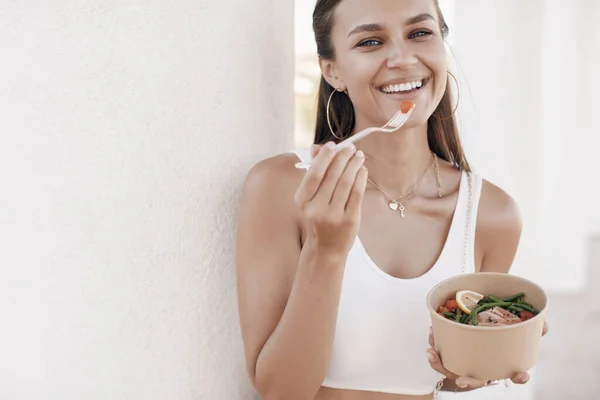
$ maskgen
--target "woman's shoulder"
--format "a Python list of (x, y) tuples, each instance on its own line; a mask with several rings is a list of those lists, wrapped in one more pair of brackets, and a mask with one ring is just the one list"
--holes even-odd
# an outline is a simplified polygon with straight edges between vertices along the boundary
[(501, 188), (488, 180), (482, 179), (481, 195), (478, 210), (476, 239), (480, 244), (484, 258), (484, 271), (507, 272), (511, 266), (520, 241), (522, 230), (522, 219), (518, 205), (514, 198)]
[(517, 203), (513, 197), (503, 189), (486, 179), (481, 178), (481, 194), (479, 206), (479, 214), (484, 223), (496, 226), (506, 226), (520, 229), (521, 223), (521, 214)]
[(308, 154), (307, 149), (295, 149), (295, 150), (272, 156), (262, 160), (253, 165), (247, 174), (244, 185), (244, 195), (270, 195), (277, 194), (282, 195), (287, 192), (295, 192), (303, 176), (304, 170), (298, 169), (294, 166), (300, 159), (304, 153)]

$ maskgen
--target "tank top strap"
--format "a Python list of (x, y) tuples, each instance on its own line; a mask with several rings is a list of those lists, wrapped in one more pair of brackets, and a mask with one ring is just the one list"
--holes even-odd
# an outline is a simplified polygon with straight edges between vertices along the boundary
[(476, 271), (475, 264), (475, 236), (476, 232), (477, 218), (482, 186), (482, 178), (476, 173), (471, 172), (467, 174), (469, 188), (468, 191), (467, 201), (465, 205), (465, 225), (464, 230), (465, 244), (464, 242), (466, 260), (464, 260), (465, 269), (464, 273), (472, 273)]
[(297, 148), (289, 152), (296, 155), (300, 161), (301, 162), (307, 162), (311, 160), (310, 152), (310, 148)]

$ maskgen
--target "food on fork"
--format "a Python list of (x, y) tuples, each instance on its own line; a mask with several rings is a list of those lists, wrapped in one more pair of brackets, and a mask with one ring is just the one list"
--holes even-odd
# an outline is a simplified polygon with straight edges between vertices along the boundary
[(458, 323), (479, 326), (500, 326), (516, 324), (531, 319), (540, 312), (531, 304), (524, 301), (525, 293), (518, 293), (514, 295), (502, 298), (492, 295), (484, 295), (479, 293), (467, 290), (462, 290), (457, 292), (455, 296), (447, 300), (444, 305), (439, 307), (438, 313), (446, 318)]
[(403, 114), (405, 114), (409, 112), (411, 108), (415, 107), (414, 106), (414, 104), (412, 101), (406, 100), (400, 104), (400, 109)]

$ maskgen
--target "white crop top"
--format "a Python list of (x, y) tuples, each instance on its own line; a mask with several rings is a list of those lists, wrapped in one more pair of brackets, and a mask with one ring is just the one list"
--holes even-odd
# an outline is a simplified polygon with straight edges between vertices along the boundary
[[(334, 388), (411, 395), (427, 395), (433, 392), (438, 382), (443, 376), (431, 368), (427, 356), (430, 319), (425, 300), (430, 289), (442, 280), (462, 273), (464, 264), (464, 273), (474, 272), (474, 244), (477, 213), (482, 183), (481, 178), (463, 171), (456, 206), (446, 242), (438, 259), (428, 272), (416, 279), (398, 279), (384, 272), (370, 259), (358, 236), (348, 255), (343, 280), (330, 366), (322, 386)], [(303, 161), (310, 161), (309, 149), (298, 149), (293, 152)], [(471, 191), (471, 206), (469, 223), (467, 228), (467, 214), (469, 199), (469, 187)]]

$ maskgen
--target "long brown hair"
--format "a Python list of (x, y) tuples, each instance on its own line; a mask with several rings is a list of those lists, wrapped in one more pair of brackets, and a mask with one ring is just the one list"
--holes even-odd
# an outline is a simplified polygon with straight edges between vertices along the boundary
[[(430, 116), (427, 125), (427, 131), (429, 147), (439, 157), (451, 163), (461, 170), (470, 171), (470, 167), (467, 161), (460, 139), (454, 114), (450, 117), (453, 112), (451, 86), (447, 85), (445, 92), (434, 114), (445, 119), (438, 119), (434, 115)], [(329, 60), (335, 60), (335, 53), (331, 39), (334, 10), (342, 0), (317, 0), (313, 15), (313, 29), (319, 57)], [(330, 116), (332, 127), (338, 136), (345, 137), (351, 134), (355, 126), (355, 116), (353, 104), (348, 96), (340, 92), (333, 95), (330, 107)], [(340, 142), (337, 138), (331, 134), (327, 120), (327, 102), (334, 88), (321, 76), (318, 98), (316, 124), (314, 144), (321, 144), (330, 141)], [(449, 29), (441, 11), (438, 0), (434, 0), (439, 18), (439, 23), (442, 36), (445, 39), (449, 33)]]

